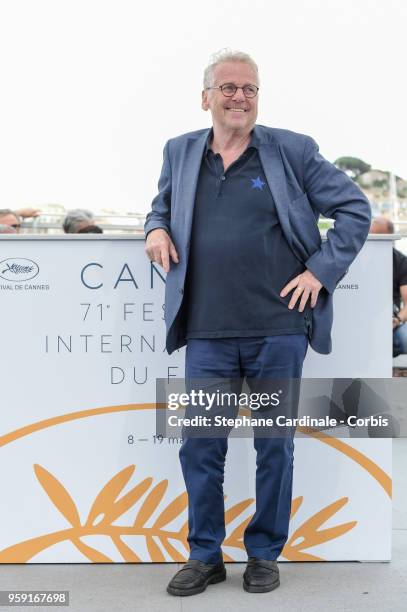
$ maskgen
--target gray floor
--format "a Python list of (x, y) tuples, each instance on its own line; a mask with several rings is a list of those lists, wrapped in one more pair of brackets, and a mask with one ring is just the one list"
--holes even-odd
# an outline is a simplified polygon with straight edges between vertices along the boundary
[[(249, 594), (243, 591), (240, 581), (245, 564), (231, 564), (227, 565), (228, 577), (227, 582), (208, 587), (206, 593), (186, 598), (175, 598), (166, 594), (165, 586), (177, 568), (176, 564), (114, 565), (95, 564), (69, 565), (2, 565), (0, 571), (0, 590), (17, 589), (24, 590), (61, 589), (70, 591), (71, 605), (67, 608), (46, 607), (42, 610), (68, 609), (72, 612), (125, 612), (137, 610), (156, 611), (234, 611), (244, 610), (253, 605), (258, 609), (269, 608), (274, 612), (285, 611), (318, 612), (378, 610), (385, 612), (405, 611), (407, 607), (407, 459), (407, 439), (394, 440), (393, 453), (394, 461), (393, 550), (391, 563), (280, 563), (281, 585), (276, 591), (265, 594)], [(31, 608), (0, 607), (1, 610), (26, 610)]]

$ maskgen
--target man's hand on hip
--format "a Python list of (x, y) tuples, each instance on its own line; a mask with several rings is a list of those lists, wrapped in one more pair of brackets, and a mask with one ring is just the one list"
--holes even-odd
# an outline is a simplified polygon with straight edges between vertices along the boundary
[(149, 232), (146, 240), (145, 251), (150, 261), (155, 262), (162, 266), (165, 272), (168, 273), (170, 269), (170, 256), (175, 263), (179, 263), (178, 255), (174, 245), (168, 233), (163, 229), (158, 228)]
[(393, 326), (393, 330), (400, 326), (401, 325), (401, 321), (398, 318), (394, 317), (393, 317), (392, 321), (393, 325), (391, 326)]
[(311, 307), (314, 308), (316, 304), (319, 292), (322, 287), (322, 284), (308, 269), (293, 279), (284, 287), (280, 293), (280, 297), (285, 297), (291, 290), (295, 288), (288, 306), (289, 309), (293, 309), (299, 297), (301, 296), (301, 298), (298, 310), (301, 312), (303, 311), (310, 295), (311, 295)]

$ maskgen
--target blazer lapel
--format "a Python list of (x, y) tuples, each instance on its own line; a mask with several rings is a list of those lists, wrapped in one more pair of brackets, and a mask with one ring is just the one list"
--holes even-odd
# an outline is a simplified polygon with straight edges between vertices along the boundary
[(189, 138), (186, 145), (184, 164), (181, 166), (182, 172), (180, 187), (180, 191), (178, 197), (183, 203), (182, 208), (184, 212), (184, 237), (187, 242), (190, 236), (191, 231), (193, 214), (197, 185), (202, 158), (210, 128), (209, 128), (196, 138)]
[(287, 179), (285, 173), (284, 167), (276, 141), (273, 139), (266, 142), (263, 140), (259, 147), (259, 155), (267, 181), (273, 197), (282, 229), (285, 236), (291, 248), (293, 248), (292, 232), (288, 213), (289, 197), (287, 190)]

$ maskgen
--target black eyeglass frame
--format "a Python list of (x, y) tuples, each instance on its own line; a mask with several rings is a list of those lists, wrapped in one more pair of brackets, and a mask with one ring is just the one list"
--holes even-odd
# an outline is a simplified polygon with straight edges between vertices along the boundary
[[(251, 99), (249, 98), (254, 98), (258, 95), (259, 87), (255, 85), (249, 84), (247, 84), (241, 87), (236, 86), (234, 83), (225, 83), (219, 86), (206, 87), (205, 89), (207, 90), (212, 89), (220, 89), (222, 93), (225, 97), (233, 97), (238, 89), (242, 89), (242, 91), (245, 97)], [(255, 94), (251, 96), (247, 96), (245, 92), (245, 87), (251, 87), (256, 89), (256, 90)], [(225, 94), (223, 90), (222, 89), (227, 86), (232, 86), (235, 88), (232, 94)]]

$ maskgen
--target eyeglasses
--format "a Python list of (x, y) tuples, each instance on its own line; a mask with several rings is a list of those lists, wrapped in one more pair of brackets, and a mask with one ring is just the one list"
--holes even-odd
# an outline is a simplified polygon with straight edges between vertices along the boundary
[(216, 87), (207, 87), (204, 89), (220, 89), (222, 93), (225, 97), (233, 97), (238, 89), (242, 89), (243, 94), (247, 98), (254, 98), (257, 94), (259, 89), (260, 88), (254, 85), (248, 84), (242, 87), (238, 87), (233, 83), (226, 83)]
[(11, 227), (15, 229), (21, 228), (21, 224), (11, 224)]

